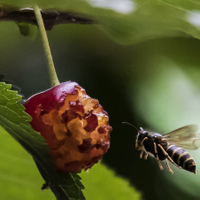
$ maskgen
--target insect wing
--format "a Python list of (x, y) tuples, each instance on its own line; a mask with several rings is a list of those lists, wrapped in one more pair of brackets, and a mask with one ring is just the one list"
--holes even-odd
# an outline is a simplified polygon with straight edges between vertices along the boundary
[(197, 125), (186, 125), (188, 126), (184, 126), (173, 131), (165, 134), (162, 136), (165, 138), (177, 139), (175, 140), (183, 139), (187, 139), (195, 137), (196, 135), (197, 130), (199, 129)]
[(168, 142), (177, 146), (187, 149), (191, 150), (195, 150), (199, 148), (200, 146), (200, 134), (196, 134), (197, 130), (198, 130), (198, 126), (196, 125), (189, 125), (182, 127), (175, 130), (171, 132), (164, 135), (163, 136), (167, 141)]

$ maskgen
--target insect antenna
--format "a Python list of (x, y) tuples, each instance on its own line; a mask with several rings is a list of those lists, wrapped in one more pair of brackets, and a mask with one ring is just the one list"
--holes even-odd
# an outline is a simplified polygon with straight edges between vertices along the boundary
[(138, 131), (139, 131), (137, 127), (130, 123), (126, 122), (122, 122), (123, 124), (127, 124), (133, 127), (134, 128)]

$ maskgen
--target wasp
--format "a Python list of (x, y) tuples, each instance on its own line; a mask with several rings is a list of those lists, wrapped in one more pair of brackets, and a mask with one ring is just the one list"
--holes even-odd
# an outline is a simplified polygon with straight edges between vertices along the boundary
[(135, 147), (140, 151), (140, 158), (142, 158), (144, 153), (144, 159), (147, 159), (148, 155), (153, 155), (156, 159), (160, 169), (163, 170), (163, 167), (161, 163), (162, 160), (165, 160), (168, 169), (172, 174), (173, 172), (169, 165), (169, 160), (173, 164), (179, 168), (186, 170), (195, 174), (196, 172), (196, 165), (194, 159), (190, 155), (185, 149), (192, 150), (197, 150), (200, 146), (200, 134), (196, 134), (198, 127), (197, 125), (188, 125), (177, 129), (171, 132), (162, 135), (158, 133), (146, 131), (141, 127), (137, 134)]

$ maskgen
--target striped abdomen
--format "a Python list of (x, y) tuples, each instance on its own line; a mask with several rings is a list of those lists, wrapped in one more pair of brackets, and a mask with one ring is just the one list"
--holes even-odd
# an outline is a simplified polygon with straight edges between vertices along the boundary
[(186, 152), (183, 148), (178, 147), (174, 145), (169, 145), (167, 149), (166, 150), (166, 151), (168, 154), (176, 164), (184, 169), (193, 173), (196, 173), (196, 165), (193, 158), (188, 154), (190, 153)]

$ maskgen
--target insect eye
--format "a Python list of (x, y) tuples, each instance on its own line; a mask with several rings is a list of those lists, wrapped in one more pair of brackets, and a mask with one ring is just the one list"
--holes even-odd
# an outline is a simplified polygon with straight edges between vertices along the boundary
[(137, 138), (138, 141), (142, 141), (144, 137), (144, 135), (143, 134), (139, 134)]
[(162, 137), (162, 135), (158, 133), (154, 133), (154, 136), (157, 137)]

